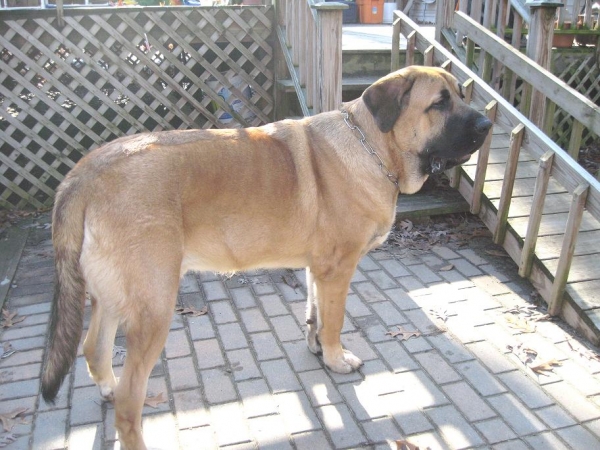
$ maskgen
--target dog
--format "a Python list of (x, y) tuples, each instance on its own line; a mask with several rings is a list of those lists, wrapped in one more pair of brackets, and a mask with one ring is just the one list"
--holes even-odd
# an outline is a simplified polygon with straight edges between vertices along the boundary
[[(83, 348), (90, 373), (103, 398), (114, 401), (116, 429), (123, 449), (146, 449), (142, 437), (141, 418), (149, 374), (164, 347), (176, 301), (180, 278), (189, 270), (231, 272), (260, 268), (307, 268), (307, 344), (311, 352), (322, 355), (324, 363), (333, 372), (349, 373), (363, 364), (359, 358), (341, 347), (340, 338), (349, 284), (361, 256), (385, 241), (394, 221), (397, 195), (417, 192), (430, 175), (468, 160), (484, 141), (493, 123), (463, 102), (460, 84), (443, 69), (412, 66), (385, 76), (366, 89), (360, 98), (344, 104), (342, 109), (298, 120), (287, 120), (247, 129), (166, 131), (122, 137), (87, 154), (65, 178), (58, 189), (53, 210), (53, 244), (55, 252), (56, 278), (48, 347), (42, 379), (43, 399), (52, 402), (75, 359), (82, 332), (86, 291), (91, 300), (92, 316)], [(115, 334), (120, 324), (126, 336), (127, 356), (119, 382), (115, 379), (111, 361)]]

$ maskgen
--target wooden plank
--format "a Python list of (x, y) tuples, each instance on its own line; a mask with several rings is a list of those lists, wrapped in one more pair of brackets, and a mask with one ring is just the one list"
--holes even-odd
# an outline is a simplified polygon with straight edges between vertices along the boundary
[[(568, 218), (561, 252), (555, 272), (555, 276), (548, 308), (549, 315), (558, 315), (562, 310), (564, 299), (563, 295), (568, 279), (572, 281), (582, 281), (581, 276), (586, 276), (588, 280), (600, 278), (600, 263), (597, 256), (594, 256), (592, 261), (589, 255), (577, 258), (577, 263), (573, 264), (573, 257), (578, 234), (582, 220), (586, 200), (589, 189), (589, 185), (581, 185), (574, 191)], [(586, 265), (583, 271), (585, 275), (580, 274), (579, 265), (579, 260), (586, 260)], [(550, 262), (547, 262), (547, 267), (551, 267)], [(572, 263), (574, 269), (571, 271)], [(596, 270), (592, 269), (595, 265)]]
[(280, 44), (282, 48), (282, 52), (287, 64), (290, 73), (291, 79), (292, 84), (296, 92), (299, 103), (303, 116), (306, 117), (311, 115), (302, 90), (299, 79), (299, 76), (293, 64), (292, 56), (290, 50), (287, 46), (282, 28), (279, 25), (277, 28), (277, 35), (279, 39)]
[[(393, 23), (392, 39), (391, 54), (391, 62), (390, 71), (394, 72), (400, 69), (400, 39), (401, 19), (394, 14)], [(409, 46), (407, 43), (406, 58), (408, 58)]]
[[(562, 244), (561, 240), (555, 235), (551, 235), (547, 236), (539, 236), (536, 248), (536, 257), (542, 261), (552, 259), (558, 259), (560, 255)], [(600, 230), (582, 231), (580, 230), (574, 252), (574, 256), (578, 256), (594, 254), (598, 254), (598, 242), (600, 242)]]
[[(544, 205), (543, 214), (549, 214), (568, 213), (571, 198), (570, 194), (566, 192), (560, 193), (547, 193)], [(533, 195), (521, 196), (517, 196), (513, 195), (510, 206), (508, 217), (510, 219), (521, 217), (528, 217), (532, 208), (533, 200)], [(491, 204), (498, 209), (500, 200), (498, 197), (494, 199), (490, 199)], [(533, 186), (530, 192), (533, 192)]]
[(409, 195), (399, 195), (396, 208), (396, 219), (412, 219), (422, 217), (446, 214), (465, 212), (469, 211), (469, 205), (457, 190), (449, 189), (432, 190)]
[(521, 124), (511, 132), (511, 143), (507, 163), (505, 167), (505, 172), (503, 185), (498, 210), (498, 221), (497, 226), (494, 231), (494, 242), (499, 245), (504, 241), (506, 230), (506, 224), (512, 199), (514, 185), (517, 168), (518, 160), (525, 130), (524, 126)]
[[(540, 222), (538, 236), (545, 236), (550, 235), (559, 236), (565, 233), (565, 227), (568, 217), (568, 213), (558, 213), (556, 214), (544, 214)], [(509, 219), (509, 222), (512, 228), (520, 235), (525, 237), (528, 221), (528, 217), (518, 217)], [(585, 214), (581, 224), (580, 230), (585, 231), (600, 230), (600, 224), (592, 215)]]
[(22, 226), (31, 222), (29, 221), (23, 221), (17, 226), (11, 226), (6, 230), (6, 234), (0, 242), (0, 311), (3, 307), (9, 290), (24, 248), (30, 229)]
[(566, 293), (583, 311), (600, 308), (600, 280), (592, 280), (590, 281), (572, 283), (568, 283), (566, 287)]
[(544, 200), (546, 195), (548, 182), (554, 157), (554, 153), (549, 151), (541, 158), (538, 176), (535, 185), (531, 215), (528, 221), (523, 248), (521, 254), (519, 265), (519, 274), (523, 277), (528, 277), (531, 272), (533, 258), (541, 220), (542, 216)]
[[(493, 136), (493, 125), (488, 134), (484, 142), (478, 152), (478, 156), (477, 167), (474, 179), (473, 196), (471, 200), (471, 213), (478, 214), (479, 212), (485, 179), (492, 136)], [(497, 101), (492, 101), (485, 107), (485, 113), (488, 119), (494, 124), (495, 120), (497, 109)]]

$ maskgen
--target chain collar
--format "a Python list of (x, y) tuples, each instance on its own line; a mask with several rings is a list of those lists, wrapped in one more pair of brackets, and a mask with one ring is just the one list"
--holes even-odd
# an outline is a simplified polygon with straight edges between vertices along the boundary
[(361, 129), (353, 123), (349, 112), (343, 109), (341, 111), (345, 123), (352, 132), (357, 131), (357, 137), (362, 145), (369, 155), (376, 159), (377, 164), (388, 180), (394, 184), (399, 189), (399, 181), (398, 177), (392, 174), (387, 168), (381, 157), (378, 154), (371, 146), (367, 141), (365, 136)]

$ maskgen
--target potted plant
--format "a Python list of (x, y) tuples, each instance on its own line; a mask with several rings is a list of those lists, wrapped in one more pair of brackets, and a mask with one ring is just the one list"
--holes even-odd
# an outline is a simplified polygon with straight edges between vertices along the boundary
[(556, 23), (554, 32), (552, 46), (558, 48), (569, 48), (573, 45), (574, 41), (574, 34), (568, 33), (572, 26), (571, 21), (567, 21), (565, 20), (562, 24)]

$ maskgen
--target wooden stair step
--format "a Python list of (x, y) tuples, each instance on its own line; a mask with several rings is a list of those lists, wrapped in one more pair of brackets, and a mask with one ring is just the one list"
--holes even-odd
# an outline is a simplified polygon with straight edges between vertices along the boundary
[[(381, 77), (375, 76), (346, 76), (342, 78), (342, 91), (352, 90), (356, 90), (365, 89), (379, 79)], [(280, 89), (286, 93), (290, 93), (294, 92), (294, 85), (292, 79), (281, 79), (277, 81), (277, 83)]]

